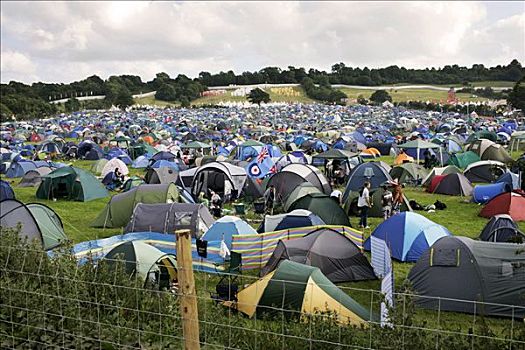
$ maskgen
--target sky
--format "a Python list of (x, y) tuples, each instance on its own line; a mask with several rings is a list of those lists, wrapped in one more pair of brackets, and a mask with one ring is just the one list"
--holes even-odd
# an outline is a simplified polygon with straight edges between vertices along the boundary
[(96, 74), (105, 79), (111, 75), (130, 74), (141, 76), (144, 81), (150, 80), (159, 72), (166, 72), (172, 76), (182, 73), (194, 78), (202, 71), (215, 72), (232, 70), (238, 74), (244, 71), (255, 71), (268, 66), (286, 67), (290, 66), (330, 70), (333, 63), (344, 62), (347, 66), (376, 68), (396, 65), (411, 68), (440, 67), (449, 64), (470, 65), (480, 63), (486, 66), (504, 65), (516, 58), (525, 66), (525, 1), (503, 2), (341, 2), (180, 2), (119, 2), (52, 2), (38, 1), (30, 2), (1, 0), (0, 4), (1, 54), (0, 81), (7, 82), (13, 80), (31, 83), (36, 81), (69, 83)]

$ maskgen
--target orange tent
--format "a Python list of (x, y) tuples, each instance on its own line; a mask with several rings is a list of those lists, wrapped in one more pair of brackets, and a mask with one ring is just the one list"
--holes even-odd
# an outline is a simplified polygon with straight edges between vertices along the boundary
[(144, 142), (146, 142), (150, 145), (151, 145), (155, 142), (154, 141), (153, 137), (152, 137), (148, 135), (143, 138)]
[(381, 155), (380, 151), (375, 148), (368, 148), (362, 151), (362, 155), (368, 155), (375, 158), (378, 157), (382, 156)]
[(408, 162), (414, 162), (414, 158), (410, 156), (405, 153), (400, 153), (396, 158), (394, 162), (395, 165), (399, 165)]

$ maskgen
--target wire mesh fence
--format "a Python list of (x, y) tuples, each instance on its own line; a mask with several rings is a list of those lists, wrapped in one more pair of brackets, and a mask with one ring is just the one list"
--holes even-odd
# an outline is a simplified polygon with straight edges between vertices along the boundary
[[(207, 349), (500, 349), (525, 349), (525, 308), (521, 306), (503, 305), (415, 295), (408, 291), (395, 293), (394, 304), (389, 313), (388, 325), (381, 327), (380, 305), (384, 298), (378, 290), (351, 287), (351, 283), (336, 286), (310, 272), (303, 278), (279, 278), (276, 273), (261, 278), (253, 273), (195, 273), (200, 345)], [(158, 261), (132, 261), (114, 260), (88, 261), (81, 266), (67, 251), (50, 256), (39, 248), (8, 244), (0, 243), (0, 348), (11, 349), (63, 348), (68, 349), (178, 349), (184, 347), (180, 306), (181, 294), (177, 277), (166, 276), (166, 268)], [(485, 314), (490, 307), (510, 310), (511, 317), (493, 317)], [(459, 304), (469, 313), (451, 312)]]

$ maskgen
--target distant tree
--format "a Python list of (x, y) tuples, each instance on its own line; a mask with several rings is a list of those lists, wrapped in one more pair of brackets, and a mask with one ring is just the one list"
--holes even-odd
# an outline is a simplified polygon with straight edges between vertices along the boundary
[(263, 102), (266, 103), (270, 101), (270, 95), (266, 92), (263, 90), (259, 88), (254, 88), (256, 89), (251, 90), (247, 98), (251, 103), (254, 103), (260, 105), (262, 101)]
[(358, 95), (357, 99), (357, 103), (360, 104), (365, 105), (369, 102), (368, 101), (361, 93), (360, 95)]
[(13, 113), (7, 106), (2, 103), (0, 103), (0, 117), (4, 120), (6, 120), (11, 117)]
[(520, 110), (525, 111), (525, 78), (523, 78), (523, 79), (517, 82), (514, 86), (512, 90), (509, 94), (507, 100), (509, 104), (513, 107), (517, 109), (522, 109)]
[(134, 101), (132, 96), (130, 92), (125, 90), (121, 90), (117, 95), (114, 104), (118, 107), (122, 109), (124, 109), (128, 107), (129, 106), (133, 105)]
[(175, 88), (171, 85), (163, 82), (157, 90), (155, 96), (156, 99), (169, 102), (177, 100), (177, 96)]
[(181, 97), (180, 101), (181, 103), (181, 107), (185, 108), (189, 108), (191, 106), (190, 101), (186, 96), (182, 96), (184, 97)]
[(379, 104), (384, 102), (387, 101), (392, 101), (392, 98), (386, 90), (377, 90), (371, 95), (370, 100), (372, 101)]
[(64, 107), (65, 105), (66, 112), (72, 112), (79, 111), (81, 107), (80, 102), (79, 100), (73, 97), (72, 97), (65, 102)]

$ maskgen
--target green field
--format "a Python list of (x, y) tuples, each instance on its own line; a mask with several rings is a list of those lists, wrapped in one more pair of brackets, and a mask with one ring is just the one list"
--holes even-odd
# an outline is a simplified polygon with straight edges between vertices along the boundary
[[(292, 90), (294, 94), (297, 94), (297, 96), (288, 96), (285, 94), (280, 93), (276, 93), (270, 88), (265, 90), (270, 94), (270, 98), (272, 102), (285, 102), (308, 103), (313, 103), (314, 101), (306, 96), (304, 90), (300, 87), (294, 87), (290, 90)], [(210, 105), (217, 104), (220, 102), (245, 102), (247, 101), (246, 97), (238, 96), (231, 96), (232, 90), (228, 90), (225, 94), (218, 96), (210, 96), (202, 97), (191, 102), (194, 105)]]
[(138, 98), (134, 99), (135, 104), (146, 105), (162, 107), (171, 106), (177, 106), (181, 104), (177, 102), (169, 103), (171, 102), (169, 102), (158, 100), (153, 96), (149, 96), (149, 97)]
[[(447, 91), (443, 91), (426, 89), (391, 89), (387, 92), (392, 96), (393, 102), (419, 101), (446, 102), (448, 94)], [(349, 99), (357, 99), (360, 95), (366, 99), (369, 99), (374, 92), (374, 90), (353, 89), (345, 88), (339, 89), (347, 95)], [(486, 98), (474, 97), (470, 94), (460, 93), (455, 94), (459, 100), (463, 102), (469, 101), (474, 102), (487, 100)]]

